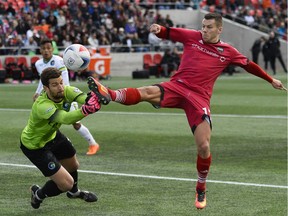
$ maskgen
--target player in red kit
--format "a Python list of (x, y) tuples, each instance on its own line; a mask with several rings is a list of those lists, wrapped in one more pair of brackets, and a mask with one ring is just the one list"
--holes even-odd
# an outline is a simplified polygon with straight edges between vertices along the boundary
[(105, 87), (91, 77), (87, 78), (89, 87), (98, 97), (102, 104), (108, 104), (111, 100), (126, 105), (133, 105), (143, 101), (149, 102), (156, 107), (175, 108), (179, 108), (185, 111), (189, 124), (194, 135), (195, 142), (197, 147), (197, 163), (198, 179), (196, 187), (196, 195), (195, 204), (196, 208), (201, 209), (206, 208), (206, 181), (211, 163), (210, 141), (212, 126), (210, 108), (210, 101), (215, 81), (226, 67), (231, 64), (240, 66), (248, 72), (265, 80), (270, 83), (276, 89), (285, 89), (282, 83), (278, 80), (271, 77), (256, 64), (249, 60), (232, 46), (220, 40), (220, 35), (222, 31), (222, 16), (216, 13), (207, 13), (202, 22), (202, 31), (191, 30), (180, 28), (169, 28), (154, 24), (150, 26), (150, 32), (155, 33), (157, 37), (183, 43), (184, 47), (184, 51), (178, 71), (171, 77), (170, 81), (150, 86), (135, 88), (129, 88), (119, 89), (114, 91)]

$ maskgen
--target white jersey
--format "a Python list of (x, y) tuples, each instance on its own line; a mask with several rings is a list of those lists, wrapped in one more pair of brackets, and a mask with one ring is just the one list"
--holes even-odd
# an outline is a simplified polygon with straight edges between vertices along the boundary
[[(44, 62), (44, 59), (42, 58), (38, 60), (35, 64), (35, 66), (40, 77), (43, 70), (49, 67), (54, 67), (58, 69), (62, 72), (62, 76), (64, 84), (65, 85), (69, 86), (70, 85), (69, 80), (69, 76), (68, 71), (65, 65), (64, 66), (63, 58), (59, 56), (55, 55), (53, 55), (51, 59), (47, 62)], [(40, 79), (39, 82), (36, 92), (36, 93), (40, 94), (41, 93), (43, 89), (43, 85)]]

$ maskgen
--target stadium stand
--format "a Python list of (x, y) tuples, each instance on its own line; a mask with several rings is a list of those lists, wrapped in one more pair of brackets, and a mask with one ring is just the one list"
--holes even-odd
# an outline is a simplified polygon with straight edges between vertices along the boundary
[[(142, 0), (132, 1), (110, 1), (74, 0), (40, 1), (32, 0), (28, 1), (20, 0), (12, 0), (4, 1), (0, 0), (0, 47), (0, 55), (25, 55), (29, 53), (36, 55), (40, 54), (37, 46), (42, 38), (48, 37), (55, 40), (57, 46), (61, 52), (67, 46), (72, 43), (81, 43), (89, 47), (88, 37), (96, 32), (99, 43), (99, 47), (92, 47), (101, 53), (101, 46), (111, 46), (111, 52), (151, 52), (151, 47), (148, 41), (148, 27), (151, 23), (156, 22), (165, 26), (186, 26), (175, 22), (172, 11), (171, 16), (163, 15), (162, 11), (175, 10), (186, 10), (186, 11), (203, 9), (207, 11), (216, 11), (232, 21), (267, 33), (273, 29), (282, 39), (287, 40), (287, 2), (278, 0), (270, 1), (229, 0), (231, 1), (207, 0), (162, 1), (152, 0), (146, 1)], [(129, 29), (125, 31), (125, 27), (128, 22), (133, 23), (136, 32), (131, 33)]]

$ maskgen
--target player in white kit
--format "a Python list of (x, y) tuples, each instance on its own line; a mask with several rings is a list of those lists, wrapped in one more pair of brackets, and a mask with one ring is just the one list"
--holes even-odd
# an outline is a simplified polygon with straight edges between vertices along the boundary
[[(58, 69), (62, 72), (62, 76), (64, 84), (69, 86), (70, 85), (69, 80), (69, 76), (68, 71), (65, 65), (64, 64), (62, 57), (54, 55), (53, 54), (53, 50), (52, 41), (48, 39), (44, 39), (43, 41), (42, 39), (40, 46), (40, 50), (42, 57), (42, 58), (38, 60), (35, 64), (37, 71), (39, 75), (40, 76), (42, 72), (45, 68), (52, 67), (54, 67)], [(82, 137), (88, 141), (89, 145), (89, 146), (88, 150), (86, 154), (89, 155), (94, 155), (99, 149), (99, 145), (95, 140), (90, 132), (87, 127), (80, 123), (81, 122), (77, 122), (73, 124), (74, 129), (79, 132), (79, 133)], [(36, 91), (33, 97), (34, 102), (43, 90), (43, 85), (40, 79), (39, 83)], [(73, 110), (78, 109), (78, 105), (77, 102), (73, 102), (71, 105), (70, 111)]]

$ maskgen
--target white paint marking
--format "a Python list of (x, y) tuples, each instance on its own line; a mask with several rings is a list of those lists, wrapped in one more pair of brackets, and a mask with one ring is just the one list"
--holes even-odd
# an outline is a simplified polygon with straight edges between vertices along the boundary
[[(78, 172), (93, 174), (106, 175), (116, 176), (131, 177), (142, 178), (155, 179), (166, 180), (183, 181), (196, 182), (197, 180), (198, 179), (180, 178), (173, 177), (155, 176), (145, 175), (133, 174), (121, 173), (109, 172), (105, 172), (89, 170), (78, 170)], [(288, 186), (276, 185), (263, 184), (249, 183), (240, 182), (224, 181), (212, 180), (208, 180), (206, 181), (210, 183), (221, 184), (237, 185), (246, 186), (262, 187), (271, 188), (275, 188), (288, 189)], [(19, 167), (32, 168), (37, 168), (33, 165), (16, 164), (6, 163), (1, 163), (0, 161), (0, 165), (3, 166)]]
[[(122, 112), (104, 111), (100, 111), (96, 113), (98, 114), (123, 115), (147, 115), (166, 116), (185, 116), (185, 114), (183, 113), (173, 113), (153, 112)], [(269, 119), (288, 119), (288, 116), (278, 115), (247, 115), (227, 114), (212, 114), (212, 117), (234, 118), (250, 118)], [(0, 112), (1, 111), (9, 112), (7, 111), (14, 112), (29, 112), (32, 110), (28, 109), (16, 109), (4, 108), (0, 108)]]

